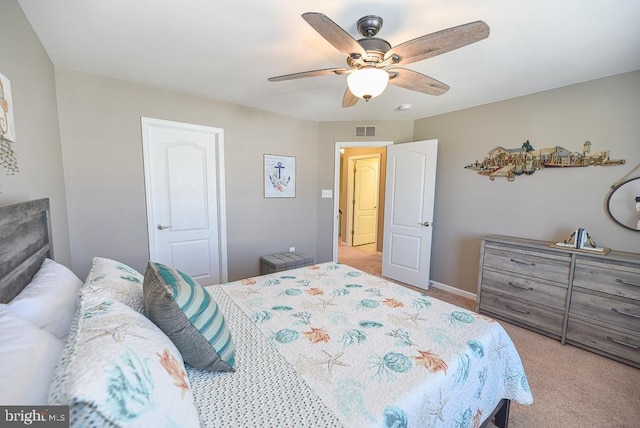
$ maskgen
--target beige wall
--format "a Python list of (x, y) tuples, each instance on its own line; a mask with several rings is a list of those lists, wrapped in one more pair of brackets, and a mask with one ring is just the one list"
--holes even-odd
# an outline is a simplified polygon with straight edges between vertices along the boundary
[[(435, 281), (475, 293), (481, 236), (492, 233), (555, 241), (563, 239), (578, 227), (585, 227), (599, 245), (627, 251), (640, 251), (640, 233), (624, 229), (609, 218), (605, 210), (605, 198), (612, 185), (640, 162), (640, 71), (629, 73), (442, 115), (416, 121), (414, 139), (437, 138), (439, 142), (431, 278)], [(512, 183), (500, 177), (493, 181), (470, 170), (465, 170), (464, 166), (476, 160), (482, 160), (496, 145), (508, 148), (519, 147), (528, 139), (535, 149), (559, 145), (571, 151), (581, 151), (585, 139), (592, 142), (592, 151), (609, 150), (612, 159), (626, 159), (626, 165), (619, 166), (540, 170), (529, 176), (517, 177)]]
[(65, 190), (53, 66), (18, 4), (12, 1), (3, 1), (0, 12), (0, 39), (2, 43), (0, 50), (0, 71), (11, 83), (17, 142), (12, 145), (17, 157), (20, 172), (14, 175), (6, 175), (6, 171), (0, 166), (0, 205), (47, 197), (50, 198), (54, 256), (58, 262), (71, 267), (70, 248)]
[[(315, 257), (316, 203), (319, 198), (316, 161), (318, 126), (315, 122), (295, 119), (245, 107), (161, 90), (65, 69), (56, 68), (56, 77), (68, 199), (73, 268), (81, 277), (88, 273), (92, 256), (113, 257), (143, 272), (149, 256), (147, 231), (140, 116), (218, 127), (224, 129), (225, 167), (229, 280), (258, 275), (260, 255), (286, 251), (292, 246), (308, 256)], [(264, 153), (296, 156), (296, 198), (282, 199), (264, 199), (263, 194), (263, 157)]]

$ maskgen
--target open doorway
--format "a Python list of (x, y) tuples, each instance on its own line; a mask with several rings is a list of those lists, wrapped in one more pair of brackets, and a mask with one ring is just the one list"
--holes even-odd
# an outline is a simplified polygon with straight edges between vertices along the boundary
[[(373, 270), (378, 272), (372, 272), (381, 275), (381, 263), (384, 202), (384, 191), (386, 159), (386, 146), (394, 143), (390, 141), (368, 141), (364, 142), (336, 142), (335, 153), (335, 179), (334, 188), (336, 192), (334, 200), (333, 256), (333, 260), (342, 262), (368, 272)], [(377, 158), (378, 173), (377, 178), (378, 183), (376, 195), (368, 197), (376, 208), (375, 221), (366, 215), (373, 214), (365, 212), (361, 219), (375, 223), (373, 234), (374, 239), (355, 240), (355, 244), (362, 244), (355, 247), (352, 233), (355, 213), (353, 208), (353, 204), (349, 205), (347, 201), (353, 202), (353, 195), (356, 190), (355, 180), (348, 170), (353, 170), (357, 160)], [(366, 160), (363, 165), (368, 167)], [(370, 171), (366, 173), (374, 173)]]

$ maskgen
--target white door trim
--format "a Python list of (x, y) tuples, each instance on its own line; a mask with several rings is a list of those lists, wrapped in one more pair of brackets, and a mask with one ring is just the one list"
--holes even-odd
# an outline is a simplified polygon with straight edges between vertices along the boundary
[[(145, 191), (147, 214), (147, 219), (153, 218), (154, 211), (151, 185), (152, 181), (151, 172), (148, 166), (151, 164), (148, 130), (150, 126), (154, 125), (159, 126), (178, 126), (190, 129), (196, 131), (202, 131), (212, 133), (218, 136), (215, 149), (216, 159), (217, 206), (218, 224), (218, 243), (219, 267), (220, 283), (228, 282), (227, 249), (226, 219), (225, 181), (224, 162), (224, 140), (223, 129), (206, 126), (166, 120), (143, 117), (141, 117), (142, 138), (143, 150), (143, 160), (145, 183)], [(154, 260), (155, 244), (155, 224), (147, 221), (150, 259)]]
[(340, 148), (359, 147), (385, 147), (394, 144), (394, 141), (359, 141), (355, 142), (335, 142), (334, 165), (334, 188), (333, 197), (334, 207), (333, 236), (333, 261), (338, 262), (338, 233), (339, 207), (340, 173)]

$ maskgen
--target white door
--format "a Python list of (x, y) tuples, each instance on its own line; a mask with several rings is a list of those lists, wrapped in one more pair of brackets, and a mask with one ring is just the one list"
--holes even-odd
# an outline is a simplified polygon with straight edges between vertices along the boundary
[(430, 264), (437, 156), (437, 140), (424, 141), (387, 146), (386, 191), (384, 225), (382, 276), (425, 289), (429, 287)]
[(226, 232), (224, 208), (223, 129), (155, 119), (142, 118), (142, 127), (149, 241), (151, 260), (172, 266), (186, 273), (203, 285), (227, 282), (226, 251)]
[(353, 203), (353, 236), (352, 245), (354, 246), (367, 244), (375, 242), (377, 229), (377, 217), (379, 170), (379, 155), (373, 158), (356, 159), (354, 163), (354, 180)]

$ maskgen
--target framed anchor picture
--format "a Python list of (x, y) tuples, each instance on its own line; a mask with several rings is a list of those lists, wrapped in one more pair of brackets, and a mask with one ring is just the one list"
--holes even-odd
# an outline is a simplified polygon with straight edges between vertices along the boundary
[(296, 176), (296, 158), (291, 156), (285, 156), (268, 154), (264, 154), (264, 198), (295, 198)]

